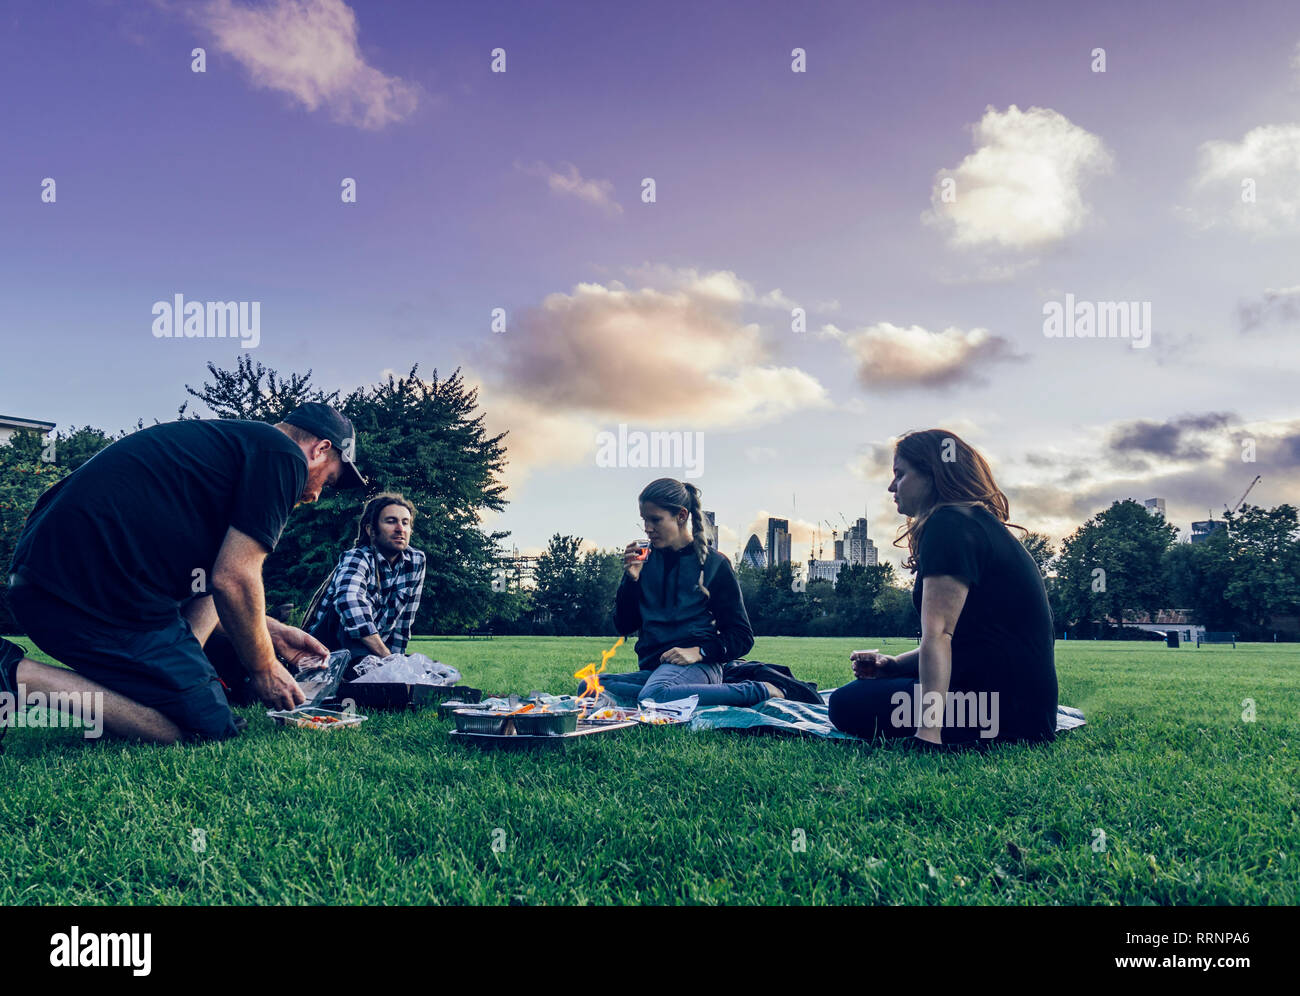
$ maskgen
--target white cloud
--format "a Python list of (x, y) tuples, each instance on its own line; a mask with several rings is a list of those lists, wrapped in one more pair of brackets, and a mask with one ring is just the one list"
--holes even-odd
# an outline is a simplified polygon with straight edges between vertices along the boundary
[[(1200, 145), (1198, 168), (1191, 184), (1196, 201), (1179, 212), (1204, 229), (1223, 223), (1254, 235), (1293, 234), (1300, 217), (1300, 124), (1262, 125), (1249, 131), (1240, 142), (1212, 140)], [(1245, 180), (1253, 184), (1253, 200), (1246, 200)]]
[[(951, 246), (961, 248), (984, 247), (1018, 250), (1045, 247), (1059, 242), (1079, 230), (1089, 212), (1081, 191), (1088, 176), (1110, 171), (1113, 159), (1101, 139), (1051, 109), (1032, 107), (1023, 112), (1014, 104), (1003, 113), (990, 106), (974, 130), (976, 149), (957, 168), (939, 170), (932, 192), (931, 209), (922, 215), (924, 221), (947, 231)], [(944, 189), (951, 188), (954, 196), (945, 203)]]
[(635, 291), (618, 282), (577, 284), (571, 292), (548, 294), (538, 306), (524, 310), (483, 355), (475, 376), (492, 431), (511, 430), (508, 481), (513, 487), (534, 467), (570, 466), (594, 459), (597, 433), (624, 422), (632, 429), (664, 428), (684, 431), (747, 428), (805, 409), (829, 407), (828, 394), (816, 378), (798, 368), (771, 364), (757, 326), (744, 322), (739, 315), (745, 283), (727, 270), (708, 273), (652, 269), (676, 286), (666, 291), (647, 286)]
[(857, 363), (857, 376), (864, 386), (879, 390), (886, 390), (920, 386), (932, 387), (979, 380), (981, 368), (995, 362), (1020, 359), (1007, 340), (981, 328), (966, 331), (953, 327), (935, 333), (920, 326), (900, 327), (883, 321), (848, 336), (835, 330)]
[(548, 411), (586, 412), (597, 416), (665, 422), (699, 428), (763, 421), (797, 409), (826, 405), (825, 391), (814, 377), (796, 368), (769, 366), (757, 326), (740, 321), (735, 308), (699, 289), (664, 292), (648, 288), (631, 290), (615, 280), (608, 285), (582, 282), (570, 294), (554, 293), (518, 318), (493, 363), (514, 396), (545, 406)]
[(525, 167), (516, 161), (515, 168), (524, 173), (544, 178), (551, 192), (561, 196), (574, 197), (598, 208), (609, 216), (614, 217), (623, 215), (623, 208), (614, 198), (614, 188), (611, 181), (583, 177), (575, 165), (568, 163), (563, 171), (557, 171), (543, 163), (535, 163)]
[(799, 306), (796, 302), (785, 295), (780, 289), (776, 288), (759, 298), (758, 302), (760, 306), (789, 311)]
[(735, 530), (724, 524), (718, 522), (718, 549), (730, 559), (741, 546), (741, 540)]
[(218, 49), (231, 55), (248, 70), (254, 85), (284, 92), (309, 110), (326, 109), (335, 121), (375, 130), (410, 115), (418, 103), (418, 87), (369, 66), (359, 50), (357, 16), (342, 0), (273, 0), (257, 7), (247, 7), (228, 0), (212, 0), (192, 13), (197, 22), (215, 36)]
[(797, 302), (786, 296), (779, 287), (759, 295), (753, 284), (738, 277), (734, 271), (724, 270), (702, 272), (695, 268), (646, 263), (635, 267), (624, 268), (624, 273), (631, 279), (656, 288), (680, 290), (696, 296), (714, 298), (719, 301), (734, 304), (748, 304), (787, 311), (799, 306)]

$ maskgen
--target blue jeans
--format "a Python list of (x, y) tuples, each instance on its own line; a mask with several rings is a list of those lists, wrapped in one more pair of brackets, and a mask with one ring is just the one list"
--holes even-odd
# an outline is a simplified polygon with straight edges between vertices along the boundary
[(642, 700), (665, 702), (699, 695), (698, 707), (719, 705), (749, 707), (767, 699), (770, 693), (762, 682), (750, 681), (723, 684), (722, 665), (714, 663), (699, 663), (685, 666), (663, 664), (654, 669), (599, 676), (608, 693), (624, 704), (631, 706)]

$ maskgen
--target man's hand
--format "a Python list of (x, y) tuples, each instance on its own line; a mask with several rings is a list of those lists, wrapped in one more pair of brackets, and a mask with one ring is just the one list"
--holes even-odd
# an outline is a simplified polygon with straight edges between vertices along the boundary
[(319, 659), (319, 666), (324, 666), (330, 655), (329, 649), (319, 641), (304, 631), (267, 618), (267, 627), (277, 658), (296, 669), (312, 664), (313, 659)]
[(897, 667), (897, 661), (895, 657), (872, 650), (852, 652), (850, 656), (855, 677), (859, 679), (883, 678), (891, 676), (892, 668)]
[(250, 678), (253, 686), (264, 703), (276, 709), (291, 710), (307, 701), (305, 696), (283, 665), (276, 664), (272, 669), (253, 673)]
[(697, 663), (702, 660), (702, 655), (698, 646), (693, 648), (672, 648), (661, 655), (660, 663), (685, 666)]

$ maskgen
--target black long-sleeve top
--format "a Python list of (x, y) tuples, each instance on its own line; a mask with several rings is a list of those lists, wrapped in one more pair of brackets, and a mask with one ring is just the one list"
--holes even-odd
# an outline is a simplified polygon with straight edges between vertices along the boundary
[[(651, 549), (637, 582), (625, 573), (615, 596), (614, 621), (620, 634), (640, 633), (636, 648), (641, 669), (657, 668), (660, 656), (669, 648), (699, 646), (703, 663), (724, 663), (741, 658), (753, 647), (754, 639), (737, 577), (728, 559), (713, 549), (701, 568), (693, 544), (680, 549)], [(708, 597), (699, 589), (701, 572)]]

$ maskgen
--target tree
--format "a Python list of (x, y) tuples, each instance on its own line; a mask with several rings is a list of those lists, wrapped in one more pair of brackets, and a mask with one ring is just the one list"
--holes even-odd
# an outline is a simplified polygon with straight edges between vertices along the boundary
[(1071, 618), (1088, 623), (1110, 619), (1122, 627), (1125, 610), (1144, 610), (1153, 617), (1164, 601), (1162, 558), (1177, 534), (1177, 529), (1132, 500), (1115, 501), (1109, 508), (1090, 519), (1064, 542), (1058, 562), (1062, 606)]
[(805, 592), (792, 591), (793, 577), (792, 565), (784, 563), (759, 569), (742, 562), (737, 571), (743, 601), (755, 635), (803, 635), (816, 610)]
[(882, 636), (895, 636), (914, 637), (920, 630), (920, 618), (914, 606), (911, 591), (891, 585), (884, 588), (875, 599), (875, 621), (877, 633)]
[(1234, 630), (1234, 610), (1225, 595), (1231, 576), (1232, 568), (1227, 530), (1215, 530), (1202, 544), (1182, 543), (1172, 545), (1163, 557), (1162, 570), (1169, 607), (1190, 609), (1194, 621), (1210, 630)]
[(569, 635), (575, 632), (582, 612), (584, 596), (584, 580), (580, 556), (581, 538), (556, 533), (551, 538), (545, 551), (539, 556), (535, 574), (534, 602), (537, 608), (550, 616), (554, 631), (561, 635)]
[(18, 626), (8, 610), (7, 591), (8, 570), (19, 537), (29, 514), (39, 497), (51, 486), (66, 477), (69, 472), (55, 462), (46, 462), (41, 459), (44, 443), (39, 433), (31, 432), (16, 433), (9, 446), (0, 446), (0, 633), (14, 633)]
[[(210, 361), (206, 366), (213, 379), (198, 390), (185, 384), (186, 392), (199, 400), (218, 418), (278, 422), (303, 403), (312, 402), (335, 404), (339, 392), (325, 393), (310, 386), (311, 369), (304, 374), (289, 373), (287, 381), (274, 370), (257, 363), (247, 354), (240, 354), (234, 370), (223, 370)], [(183, 418), (188, 401), (179, 410)]]
[(580, 565), (580, 606), (578, 614), (578, 631), (586, 635), (614, 635), (613, 608), (616, 594), (623, 571), (623, 559), (621, 551), (611, 550), (589, 551), (583, 555)]
[(1035, 532), (1030, 532), (1020, 536), (1019, 540), (1036, 563), (1042, 576), (1046, 578), (1048, 573), (1048, 569), (1054, 557), (1054, 547), (1049, 537), (1044, 534)]
[[(399, 491), (416, 506), (412, 543), (427, 554), (425, 586), (415, 627), (417, 632), (453, 632), (481, 626), (491, 613), (491, 568), (496, 545), (506, 532), (484, 533), (479, 527), (481, 513), (505, 508), (504, 489), (497, 479), (505, 464), (504, 434), (487, 436), (475, 389), (466, 386), (459, 370), (441, 381), (435, 369), (431, 380), (420, 379), (414, 366), (407, 376), (353, 391), (342, 400), (311, 387), (309, 373), (286, 378), (242, 356), (234, 372), (208, 366), (215, 379), (200, 390), (186, 389), (219, 416), (278, 421), (304, 401), (334, 404), (355, 423), (358, 464), (370, 481), (369, 493)], [(263, 572), (269, 603), (292, 602), (302, 607), (333, 569), (342, 551), (353, 544), (364, 497), (357, 492), (335, 492), (294, 512)]]
[[(114, 437), (100, 429), (87, 426), (80, 428), (74, 426), (67, 432), (57, 432), (56, 437), (55, 457), (58, 465), (70, 471), (77, 469), (103, 449), (115, 441)], [(124, 430), (119, 433), (117, 438), (123, 438), (128, 434)], [(144, 421), (140, 420), (137, 427), (142, 427)]]
[(1300, 599), (1300, 581), (1297, 577), (1297, 509), (1287, 503), (1267, 510), (1247, 504), (1234, 513), (1225, 513), (1231, 565), (1230, 578), (1224, 592), (1228, 601), (1240, 614), (1248, 626), (1258, 631), (1264, 630), (1270, 617), (1293, 611)]
[(840, 569), (836, 582), (832, 602), (838, 623), (838, 631), (844, 635), (862, 636), (878, 632), (878, 624), (876, 620), (875, 603), (881, 592), (895, 581), (893, 566), (887, 563), (883, 565), (867, 565), (849, 564)]

